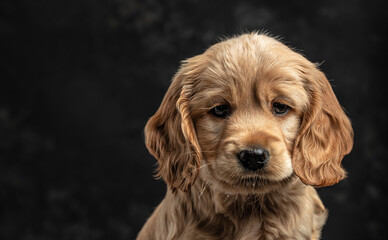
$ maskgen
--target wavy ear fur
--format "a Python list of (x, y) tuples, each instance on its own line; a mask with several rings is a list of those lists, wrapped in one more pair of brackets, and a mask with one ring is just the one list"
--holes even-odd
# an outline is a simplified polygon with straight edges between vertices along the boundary
[(310, 95), (310, 104), (308, 108), (304, 113), (299, 134), (295, 142), (292, 160), (295, 172), (304, 183), (318, 187), (333, 185), (343, 179), (347, 175), (341, 164), (342, 158), (351, 151), (353, 144), (353, 132), (350, 121), (341, 107), (329, 83), (324, 74), (312, 65), (310, 66), (304, 66), (300, 69), (305, 80), (305, 87)]
[(185, 61), (173, 79), (171, 84), (158, 110), (149, 120), (145, 128), (145, 138), (146, 146), (151, 154), (158, 160), (157, 177), (163, 178), (172, 190), (180, 189), (183, 191), (188, 191), (195, 180), (197, 176), (202, 156), (191, 116), (189, 102), (193, 88), (201, 70), (201, 55)]

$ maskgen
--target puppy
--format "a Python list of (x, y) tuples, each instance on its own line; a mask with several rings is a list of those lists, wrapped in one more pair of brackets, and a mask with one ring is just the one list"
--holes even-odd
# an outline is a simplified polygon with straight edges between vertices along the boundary
[(169, 188), (164, 199), (147, 221), (138, 235), (139, 239), (318, 239), (327, 217), (327, 212), (314, 187), (330, 186), (344, 178), (346, 174), (341, 165), (342, 158), (350, 152), (353, 144), (353, 131), (349, 120), (339, 104), (325, 75), (312, 63), (280, 42), (264, 34), (252, 33), (232, 38), (213, 45), (202, 54), (184, 61), (174, 78), (157, 112), (148, 122), (145, 128), (146, 145), (149, 151), (158, 161), (157, 175), (165, 181)]

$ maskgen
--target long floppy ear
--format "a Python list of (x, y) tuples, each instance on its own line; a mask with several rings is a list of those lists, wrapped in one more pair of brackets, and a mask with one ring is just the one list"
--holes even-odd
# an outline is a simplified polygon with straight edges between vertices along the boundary
[(295, 142), (292, 160), (295, 172), (304, 183), (318, 187), (329, 186), (338, 182), (346, 176), (346, 172), (341, 165), (342, 158), (351, 151), (353, 144), (353, 132), (350, 121), (341, 107), (329, 83), (324, 74), (312, 65), (304, 66), (301, 70), (305, 83), (305, 87), (310, 96), (310, 104), (304, 113), (299, 134)]
[(146, 146), (151, 154), (158, 160), (157, 177), (163, 178), (172, 190), (180, 189), (184, 191), (188, 191), (195, 180), (198, 174), (200, 163), (202, 157), (200, 147), (196, 135), (190, 111), (189, 100), (192, 94), (192, 90), (199, 73), (200, 67), (200, 57), (194, 57), (184, 62), (174, 78), (158, 110), (150, 119), (145, 128), (145, 138)]

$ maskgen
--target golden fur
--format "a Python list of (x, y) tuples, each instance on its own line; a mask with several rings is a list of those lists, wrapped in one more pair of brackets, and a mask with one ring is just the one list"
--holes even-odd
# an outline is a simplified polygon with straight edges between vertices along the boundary
[[(319, 239), (321, 230), (326, 220), (327, 212), (313, 186), (318, 187), (333, 185), (345, 177), (345, 172), (341, 165), (342, 158), (351, 151), (353, 140), (353, 132), (350, 122), (338, 102), (326, 77), (314, 64), (273, 38), (263, 34), (251, 33), (226, 40), (212, 46), (202, 54), (184, 61), (174, 78), (157, 112), (149, 121), (145, 129), (146, 145), (151, 154), (158, 160), (158, 174), (169, 186), (166, 196), (143, 227), (138, 236), (138, 240), (151, 239)], [(265, 147), (270, 153), (268, 164), (259, 171), (246, 171), (236, 158), (237, 152), (253, 146)], [(230, 106), (230, 115), (224, 118), (216, 117), (211, 112), (213, 108), (220, 105)], [(276, 115), (273, 110), (275, 101), (291, 107), (285, 115)]]

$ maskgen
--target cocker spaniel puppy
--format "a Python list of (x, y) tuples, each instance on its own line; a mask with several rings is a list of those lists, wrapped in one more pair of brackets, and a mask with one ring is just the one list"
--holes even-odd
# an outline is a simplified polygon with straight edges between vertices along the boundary
[(138, 235), (138, 240), (149, 239), (318, 239), (327, 217), (327, 212), (314, 187), (332, 186), (347, 175), (341, 165), (342, 158), (351, 151), (353, 143), (353, 131), (349, 120), (338, 102), (326, 77), (315, 65), (280, 42), (264, 34), (252, 33), (232, 38), (213, 45), (202, 54), (186, 60), (176, 74), (156, 114), (150, 119), (145, 128), (146, 145), (151, 154), (158, 160), (157, 174), (166, 182), (169, 188), (165, 197), (148, 220)]

